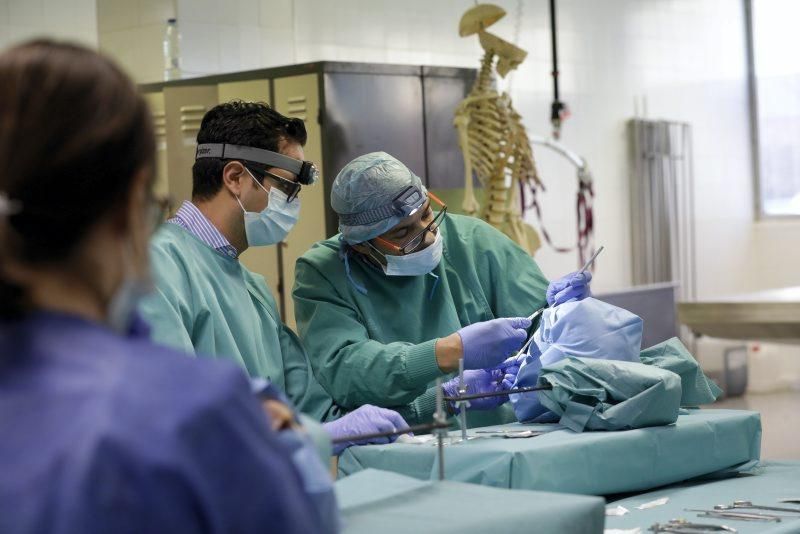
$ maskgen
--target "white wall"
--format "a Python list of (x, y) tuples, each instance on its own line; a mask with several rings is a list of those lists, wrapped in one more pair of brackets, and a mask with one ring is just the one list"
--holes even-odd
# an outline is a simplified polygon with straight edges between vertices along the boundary
[(175, 5), (173, 0), (97, 0), (97, 29), (99, 49), (116, 59), (137, 82), (147, 82), (163, 80), (163, 58), (162, 43), (168, 18), (175, 17)]
[(97, 34), (95, 10), (95, 0), (0, 0), (0, 50), (23, 40), (38, 37), (45, 37), (71, 40), (92, 46), (97, 45)]
[[(741, 0), (562, 0), (558, 1), (562, 99), (568, 103), (573, 115), (564, 126), (563, 141), (588, 159), (596, 181), (596, 240), (608, 248), (599, 262), (595, 286), (598, 291), (630, 285), (630, 235), (626, 123), (634, 114), (634, 99), (646, 99), (648, 117), (686, 121), (693, 124), (696, 188), (698, 290), (700, 298), (790, 284), (800, 284), (797, 265), (800, 258), (800, 223), (754, 222), (746, 81), (744, 17)], [(178, 9), (184, 35), (186, 65), (196, 72), (214, 72), (319, 60), (331, 60), (476, 66), (481, 53), (476, 38), (458, 38), (457, 27), (461, 14), (474, 3), (468, 0), (339, 0), (333, 3), (310, 0), (242, 0), (220, 3), (209, 0), (179, 0)], [(547, 135), (551, 86), (547, 0), (522, 1), (522, 18), (516, 18), (518, 2), (497, 0), (510, 14), (490, 30), (513, 41), (519, 20), (519, 43), (530, 55), (513, 78), (512, 95), (530, 130)], [(545, 223), (559, 244), (574, 240), (574, 179), (572, 169), (540, 149), (537, 155), (548, 191), (544, 196)], [(577, 259), (544, 249), (536, 257), (550, 277), (573, 269)]]
[[(646, 99), (648, 117), (687, 121), (693, 124), (696, 186), (698, 288), (700, 298), (800, 283), (800, 221), (754, 221), (747, 101), (742, 0), (558, 0), (562, 98), (573, 111), (563, 130), (563, 142), (587, 158), (595, 176), (597, 241), (608, 248), (598, 264), (595, 288), (601, 291), (630, 285), (630, 233), (626, 123), (634, 114), (634, 101)], [(183, 65), (189, 76), (321, 60), (477, 66), (481, 51), (475, 37), (459, 38), (456, 30), (461, 14), (474, 3), (470, 0), (226, 0), (100, 0), (96, 0), (100, 46), (119, 59), (139, 82), (161, 79), (161, 41), (164, 19), (176, 12), (183, 36)], [(521, 18), (516, 17), (517, 1), (497, 0), (510, 14), (490, 30), (513, 42), (519, 29), (519, 45), (529, 51), (528, 59), (513, 76), (512, 96), (528, 127), (535, 133), (547, 134), (551, 86), (547, 0), (523, 0)], [(0, 45), (37, 32), (72, 33), (91, 43), (94, 18), (89, 0), (0, 0)], [(546, 225), (559, 244), (574, 240), (574, 178), (572, 169), (541, 149), (536, 153), (548, 192), (543, 196)], [(544, 249), (536, 256), (547, 275), (555, 276), (574, 268), (577, 259)]]

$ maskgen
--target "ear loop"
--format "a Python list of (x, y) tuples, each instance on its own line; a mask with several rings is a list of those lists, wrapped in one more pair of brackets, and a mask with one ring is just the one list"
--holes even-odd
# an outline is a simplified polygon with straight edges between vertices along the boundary
[[(267, 199), (269, 200), (269, 192), (254, 176), (246, 166), (243, 166), (248, 174), (250, 175), (253, 180), (267, 195)], [(238, 196), (234, 196), (244, 213), (247, 213), (247, 210), (243, 206)]]
[[(375, 251), (383, 257), (384, 261), (388, 262), (388, 260), (386, 260), (386, 254), (385, 254), (369, 242), (371, 241), (368, 241), (364, 242), (368, 247), (369, 248)], [(383, 263), (370, 252), (369, 255), (372, 260), (377, 262), (380, 265), (384, 265)]]

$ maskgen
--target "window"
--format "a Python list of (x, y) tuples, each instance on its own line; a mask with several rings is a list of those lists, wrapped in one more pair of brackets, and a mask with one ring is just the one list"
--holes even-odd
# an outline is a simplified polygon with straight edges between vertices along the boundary
[(758, 147), (757, 190), (760, 214), (764, 216), (800, 216), (800, 32), (797, 28), (797, 22), (800, 18), (800, 2), (796, 0), (749, 0), (750, 11), (751, 75), (755, 96), (753, 117)]

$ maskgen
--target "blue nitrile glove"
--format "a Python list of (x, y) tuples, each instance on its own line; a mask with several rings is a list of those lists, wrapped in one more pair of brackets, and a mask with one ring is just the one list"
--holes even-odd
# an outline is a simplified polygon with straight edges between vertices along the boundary
[[(333, 440), (350, 436), (393, 431), (410, 427), (403, 418), (395, 411), (371, 405), (364, 405), (337, 420), (323, 424), (323, 428), (327, 431)], [(377, 444), (387, 444), (396, 440), (396, 436), (392, 437), (373, 438), (368, 440), (355, 440), (343, 443), (333, 444), (333, 453), (338, 456), (343, 450), (352, 445)]]
[[(495, 368), (491, 369), (468, 370), (464, 372), (464, 378), (466, 394), (489, 393), (504, 391), (510, 389), (515, 382), (521, 361), (516, 357), (511, 357)], [(496, 408), (508, 401), (508, 396), (494, 396), (478, 399), (469, 400), (468, 410), (490, 410)], [(446, 397), (458, 397), (460, 381), (458, 376), (442, 384), (443, 392)], [(461, 412), (454, 402), (449, 401), (451, 409), (456, 413)]]
[(586, 271), (582, 273), (574, 272), (550, 283), (546, 293), (546, 299), (549, 306), (556, 306), (572, 300), (580, 301), (592, 295), (589, 287), (592, 277), (590, 272)]
[(531, 325), (531, 320), (523, 317), (503, 318), (471, 324), (461, 329), (457, 332), (461, 338), (463, 349), (464, 368), (471, 370), (492, 368), (500, 364), (506, 358), (519, 349), (527, 338), (527, 330)]

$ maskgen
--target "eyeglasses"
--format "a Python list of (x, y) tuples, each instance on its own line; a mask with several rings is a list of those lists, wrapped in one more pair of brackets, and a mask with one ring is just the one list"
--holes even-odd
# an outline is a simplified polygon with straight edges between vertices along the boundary
[(289, 180), (263, 169), (255, 169), (249, 165), (245, 166), (252, 172), (260, 175), (262, 180), (265, 178), (269, 178), (277, 188), (287, 195), (287, 202), (292, 202), (299, 194), (302, 187), (300, 183)]
[(447, 206), (437, 197), (433, 193), (428, 192), (429, 200), (436, 202), (441, 208), (439, 212), (429, 224), (406, 240), (403, 244), (398, 245), (379, 237), (375, 239), (391, 249), (396, 251), (403, 255), (411, 253), (415, 251), (423, 244), (425, 237), (428, 232), (432, 233), (436, 232), (447, 212)]

